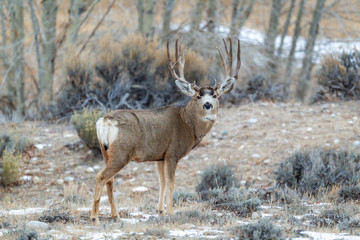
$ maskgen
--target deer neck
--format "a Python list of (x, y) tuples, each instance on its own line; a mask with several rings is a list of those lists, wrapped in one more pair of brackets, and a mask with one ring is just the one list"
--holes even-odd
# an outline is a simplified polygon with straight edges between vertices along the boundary
[(180, 116), (181, 120), (185, 123), (194, 134), (195, 138), (201, 140), (211, 129), (215, 121), (215, 119), (206, 121), (204, 120), (204, 116), (205, 115), (201, 114), (201, 109), (199, 112), (198, 107), (195, 107), (191, 100), (188, 104), (180, 109)]

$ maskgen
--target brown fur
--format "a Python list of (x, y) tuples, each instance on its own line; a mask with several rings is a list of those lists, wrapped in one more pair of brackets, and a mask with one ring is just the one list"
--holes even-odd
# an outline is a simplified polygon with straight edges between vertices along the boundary
[[(160, 190), (158, 209), (159, 213), (164, 213), (164, 192), (166, 185), (167, 205), (167, 213), (173, 213), (173, 207), (172, 199), (174, 187), (175, 172), (178, 161), (183, 157), (189, 153), (191, 149), (197, 145), (210, 130), (215, 121), (203, 121), (204, 111), (198, 100), (199, 93), (197, 93), (187, 105), (183, 107), (166, 107), (149, 110), (119, 110), (111, 112), (104, 118), (117, 122), (118, 130), (119, 128), (117, 139), (105, 150), (104, 146), (100, 143), (101, 149), (106, 166), (97, 176), (96, 186), (93, 207), (91, 217), (92, 221), (98, 223), (99, 202), (102, 190), (106, 183), (107, 188), (107, 192), (111, 208), (111, 215), (115, 220), (118, 216), (115, 205), (113, 201), (113, 176), (131, 161), (141, 162), (152, 161), (157, 161), (157, 168), (159, 176)], [(211, 112), (217, 115), (218, 106), (216, 105)], [(209, 89), (206, 88), (198, 90), (208, 93)]]
[[(226, 74), (225, 81), (216, 86), (201, 88), (186, 81), (184, 77), (184, 71), (186, 48), (182, 51), (177, 39), (175, 45), (175, 53), (176, 63), (172, 64), (169, 51), (169, 40), (167, 44), (167, 52), (170, 72), (175, 80), (176, 85), (182, 93), (193, 98), (183, 107), (167, 107), (149, 110), (120, 110), (109, 113), (103, 120), (103, 124), (108, 124), (112, 127), (102, 132), (103, 126), (99, 123), (98, 136), (106, 166), (97, 176), (91, 219), (94, 224), (98, 223), (99, 206), (102, 189), (106, 185), (109, 202), (111, 206), (111, 214), (114, 219), (119, 218), (113, 199), (113, 187), (114, 175), (131, 161), (142, 162), (157, 161), (157, 168), (159, 179), (160, 191), (158, 205), (158, 211), (161, 215), (164, 211), (164, 198), (166, 193), (167, 213), (173, 214), (173, 194), (176, 168), (179, 160), (189, 153), (202, 139), (210, 130), (217, 116), (219, 103), (218, 98), (232, 89), (241, 65), (240, 52), (240, 41), (238, 41), (237, 63), (234, 76), (232, 73), (232, 44), (230, 39), (230, 51), (227, 50), (226, 43), (224, 38), (225, 49), (228, 57), (229, 66), (226, 64), (219, 51)], [(107, 151), (100, 139), (109, 144)], [(177, 66), (178, 74), (173, 69)]]

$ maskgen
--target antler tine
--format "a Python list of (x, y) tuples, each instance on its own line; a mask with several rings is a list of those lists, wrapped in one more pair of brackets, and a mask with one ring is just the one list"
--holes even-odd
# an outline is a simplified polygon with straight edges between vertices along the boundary
[(241, 66), (241, 56), (240, 58), (241, 53), (240, 44), (240, 40), (238, 39), (237, 61), (237, 64), (235, 69), (235, 73), (233, 76), (232, 62), (233, 58), (232, 53), (232, 41), (230, 36), (229, 39), (229, 49), (228, 49), (225, 38), (223, 38), (224, 47), (228, 58), (228, 63), (226, 63), (223, 57), (219, 48), (217, 47), (220, 57), (222, 61), (222, 64), (225, 70), (226, 77), (224, 78), (228, 79), (232, 77), (233, 77), (236, 79), (238, 78), (238, 74)]
[(174, 68), (177, 63), (177, 60), (173, 66), (170, 55), (169, 46), (169, 39), (167, 42), (167, 53), (169, 65), (170, 72), (175, 79), (179, 79), (179, 78), (175, 71), (174, 72)]
[(229, 37), (230, 49), (228, 56), (229, 60), (228, 64), (229, 70), (229, 76), (232, 76), (232, 41), (230, 35)]
[(240, 41), (238, 38), (238, 44), (237, 59), (237, 65), (236, 65), (234, 78), (237, 79), (238, 79), (238, 75), (241, 65), (241, 59), (240, 54), (241, 56), (241, 50)]
[[(171, 62), (171, 60), (169, 48), (169, 39), (167, 42), (167, 55), (168, 55), (170, 71), (173, 77), (178, 80), (186, 82), (184, 74), (185, 57), (186, 55), (187, 47), (186, 45), (182, 50), (181, 41), (182, 40), (176, 39), (175, 46), (175, 57), (176, 61), (173, 65)], [(176, 72), (174, 68), (176, 67), (177, 65), (178, 75)]]

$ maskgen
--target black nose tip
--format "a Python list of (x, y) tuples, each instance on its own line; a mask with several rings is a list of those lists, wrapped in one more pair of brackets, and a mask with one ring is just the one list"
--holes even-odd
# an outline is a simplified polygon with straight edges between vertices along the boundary
[(213, 107), (211, 103), (207, 102), (206, 102), (203, 107), (204, 109), (208, 110), (212, 108)]

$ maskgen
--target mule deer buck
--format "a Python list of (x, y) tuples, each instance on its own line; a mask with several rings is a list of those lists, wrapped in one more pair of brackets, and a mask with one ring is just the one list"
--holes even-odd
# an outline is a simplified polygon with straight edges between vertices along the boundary
[[(241, 66), (240, 51), (240, 43), (238, 39), (237, 62), (234, 75), (232, 69), (232, 43), (229, 37), (229, 51), (224, 38), (225, 50), (229, 61), (226, 63), (219, 49), (218, 49), (226, 75), (225, 81), (212, 87), (200, 87), (185, 80), (184, 71), (186, 46), (183, 50), (177, 39), (175, 45), (175, 64), (172, 63), (169, 51), (169, 40), (167, 44), (167, 53), (170, 71), (179, 90), (184, 94), (193, 98), (183, 107), (175, 107), (171, 106), (148, 110), (115, 110), (96, 122), (97, 134), (103, 157), (107, 166), (97, 174), (94, 200), (91, 215), (91, 220), (95, 224), (99, 223), (98, 219), (100, 198), (104, 184), (107, 188), (108, 200), (111, 207), (111, 216), (116, 220), (119, 216), (114, 203), (113, 192), (114, 175), (127, 165), (131, 161), (139, 162), (156, 161), (160, 188), (159, 198), (157, 208), (159, 214), (164, 214), (165, 190), (166, 192), (166, 210), (168, 214), (173, 214), (173, 196), (175, 172), (179, 160), (188, 154), (203, 138), (209, 132), (217, 117), (219, 103), (218, 98), (222, 95), (231, 91)], [(178, 74), (174, 69), (177, 67)]]

